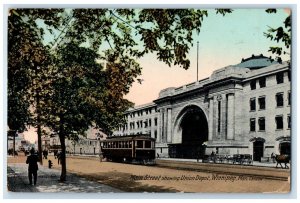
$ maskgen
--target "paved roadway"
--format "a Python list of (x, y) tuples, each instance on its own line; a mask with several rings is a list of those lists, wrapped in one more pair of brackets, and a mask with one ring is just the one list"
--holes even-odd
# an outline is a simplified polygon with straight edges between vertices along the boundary
[(245, 165), (221, 163), (197, 163), (196, 161), (171, 159), (157, 159), (156, 162), (158, 167), (166, 168), (170, 168), (182, 170), (189, 170), (202, 172), (213, 173), (217, 173), (231, 175), (238, 175), (236, 176), (242, 175), (246, 176), (257, 177), (265, 179), (278, 180), (287, 181), (290, 176), (290, 170), (288, 169), (277, 168), (276, 167), (276, 163), (266, 163), (254, 162), (253, 165)]
[[(20, 156), (15, 158), (9, 157), (8, 162), (7, 174), (8, 178), (8, 190), (15, 192), (54, 192), (63, 193), (67, 192), (84, 193), (97, 193), (120, 192), (124, 191), (129, 192), (178, 192), (178, 191), (191, 192), (285, 192), (289, 191), (290, 175), (290, 169), (275, 168), (275, 163), (254, 163), (254, 166), (247, 166), (228, 164), (200, 163), (195, 163), (195, 160), (157, 159), (157, 166), (145, 166), (129, 164), (124, 164), (108, 162), (99, 162), (99, 158), (83, 156), (68, 157), (68, 172), (67, 181), (64, 183), (59, 182), (60, 171), (60, 167), (52, 156), (48, 157), (53, 161), (54, 169), (48, 169), (46, 160), (43, 166), (39, 166), (37, 187), (28, 185), (27, 170), (27, 166), (24, 162), (26, 157)], [(195, 180), (184, 180), (180, 181), (174, 180), (132, 180), (133, 176), (145, 177), (149, 175), (155, 177), (155, 176), (168, 177), (177, 177), (181, 176), (194, 177), (198, 176), (210, 178), (209, 180), (200, 182)], [(234, 181), (212, 180), (213, 176), (223, 175), (230, 177), (235, 176), (238, 180)], [(241, 177), (244, 178), (245, 176), (251, 178), (246, 182), (237, 178)], [(248, 187), (241, 187), (242, 185)]]

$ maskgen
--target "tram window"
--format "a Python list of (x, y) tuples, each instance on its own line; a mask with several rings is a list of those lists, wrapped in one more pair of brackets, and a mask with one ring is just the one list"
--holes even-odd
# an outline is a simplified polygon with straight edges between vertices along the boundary
[(129, 148), (132, 148), (132, 141), (130, 141), (129, 144)]
[(145, 148), (151, 148), (151, 141), (145, 141)]
[(136, 147), (139, 148), (143, 148), (143, 141), (141, 140), (137, 140), (137, 143)]

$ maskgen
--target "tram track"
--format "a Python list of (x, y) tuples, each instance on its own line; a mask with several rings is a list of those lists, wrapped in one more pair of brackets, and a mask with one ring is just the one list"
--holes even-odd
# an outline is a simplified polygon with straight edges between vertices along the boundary
[(156, 164), (155, 167), (166, 168), (180, 170), (184, 170), (202, 172), (217, 174), (220, 174), (236, 176), (244, 176), (256, 178), (261, 179), (277, 180), (284, 181), (288, 181), (290, 176), (290, 170), (283, 169), (279, 168), (272, 168), (255, 166), (243, 165), (224, 164), (206, 163), (195, 163), (178, 161), (168, 160), (156, 160)]
[[(150, 167), (167, 168), (171, 169), (191, 171), (202, 172), (216, 174), (220, 174), (236, 176), (244, 176), (257, 178), (262, 179), (275, 180), (284, 181), (288, 181), (290, 174), (290, 170), (286, 169), (276, 168), (248, 165), (231, 164), (223, 163), (208, 163), (196, 162), (182, 161), (170, 160), (156, 159), (156, 165)], [(98, 157), (85, 157), (77, 156), (72, 158), (81, 159), (94, 159), (98, 160)], [(117, 163), (120, 164), (125, 164), (123, 163)]]

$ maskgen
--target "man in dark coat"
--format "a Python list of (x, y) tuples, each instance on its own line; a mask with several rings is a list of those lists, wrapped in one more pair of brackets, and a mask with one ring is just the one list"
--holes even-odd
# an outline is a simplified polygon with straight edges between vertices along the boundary
[(33, 147), (30, 151), (30, 155), (27, 157), (26, 164), (29, 164), (28, 169), (28, 176), (30, 184), (31, 186), (32, 184), (32, 174), (34, 178), (34, 185), (36, 185), (37, 179), (37, 174), (38, 166), (37, 161), (38, 163), (38, 157), (35, 153), (35, 151)]

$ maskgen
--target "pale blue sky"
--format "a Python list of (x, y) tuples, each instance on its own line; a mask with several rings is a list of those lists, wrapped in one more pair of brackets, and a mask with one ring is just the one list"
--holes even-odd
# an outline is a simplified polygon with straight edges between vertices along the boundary
[[(199, 41), (199, 80), (210, 76), (213, 71), (226, 66), (240, 63), (241, 59), (250, 57), (253, 54), (257, 55), (262, 54), (268, 56), (272, 55), (268, 51), (270, 46), (278, 45), (266, 38), (263, 33), (267, 31), (269, 26), (275, 28), (282, 25), (288, 13), (282, 9), (275, 14), (267, 14), (264, 9), (236, 9), (231, 13), (224, 16), (215, 13), (213, 8), (209, 13), (208, 17), (204, 18), (200, 34), (194, 34), (194, 45), (191, 49), (188, 57), (191, 61), (191, 66), (188, 70), (184, 70), (178, 67), (169, 67), (156, 59), (155, 54), (149, 54), (139, 61), (144, 68), (141, 76), (144, 80), (143, 84), (135, 83), (126, 97), (138, 105), (151, 102), (158, 97), (159, 91), (168, 87), (177, 87), (192, 82), (196, 81), (197, 51), (197, 41)], [(283, 57), (285, 61), (289, 57)]]

